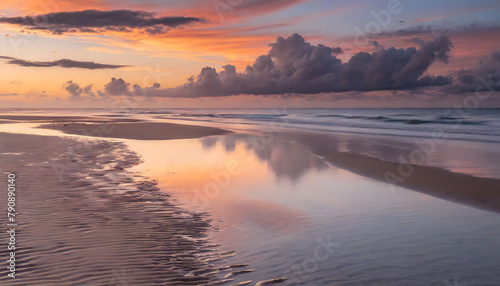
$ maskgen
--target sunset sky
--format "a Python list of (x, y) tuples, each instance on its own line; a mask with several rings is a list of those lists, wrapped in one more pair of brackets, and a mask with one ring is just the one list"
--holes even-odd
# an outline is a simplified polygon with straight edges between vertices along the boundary
[(500, 107), (500, 2), (496, 0), (467, 1), (463, 0), (377, 0), (373, 1), (347, 0), (334, 1), (320, 0), (189, 0), (179, 1), (157, 0), (84, 0), (80, 1), (60, 0), (1, 0), (0, 5), (0, 107), (277, 107), (447, 107), (462, 103), (477, 90), (494, 90), (488, 98), (481, 97), (480, 107)]

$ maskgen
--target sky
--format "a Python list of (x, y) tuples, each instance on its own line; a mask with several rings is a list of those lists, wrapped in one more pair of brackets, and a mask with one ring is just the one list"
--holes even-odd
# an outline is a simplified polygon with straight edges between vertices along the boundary
[(98, 107), (102, 108), (171, 107), (245, 108), (250, 107), (451, 107), (459, 105), (479, 107), (500, 107), (500, 1), (486, 0), (473, 1), (457, 0), (341, 0), (337, 1), (317, 0), (145, 0), (27, 0), (23, 1), (1, 0), (0, 5), (0, 107)]

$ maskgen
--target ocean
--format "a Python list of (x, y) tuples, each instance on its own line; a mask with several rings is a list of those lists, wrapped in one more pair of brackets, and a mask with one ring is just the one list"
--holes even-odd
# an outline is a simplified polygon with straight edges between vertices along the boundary
[(469, 109), (461, 108), (411, 109), (407, 108), (371, 109), (352, 109), (310, 108), (291, 109), (285, 107), (281, 108), (257, 109), (175, 109), (163, 108), (109, 109), (0, 109), (0, 113), (27, 114), (58, 114), (107, 115), (115, 117), (125, 117), (149, 119), (164, 119), (203, 122), (231, 125), (254, 125), (267, 126), (271, 124), (278, 124), (283, 127), (319, 131), (400, 136), (431, 137), (433, 132), (444, 132), (449, 139), (489, 142), (500, 142), (500, 109)]

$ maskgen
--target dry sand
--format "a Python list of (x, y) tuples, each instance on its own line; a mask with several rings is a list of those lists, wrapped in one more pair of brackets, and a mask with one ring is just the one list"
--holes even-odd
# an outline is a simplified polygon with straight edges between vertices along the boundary
[[(189, 213), (172, 204), (166, 194), (158, 190), (155, 183), (137, 174), (130, 173), (127, 168), (141, 162), (136, 154), (127, 150), (123, 144), (100, 141), (78, 141), (71, 139), (55, 137), (0, 133), (1, 159), (0, 169), (5, 187), (8, 173), (15, 172), (17, 179), (17, 220), (19, 224), (16, 237), (17, 279), (8, 278), (6, 267), (0, 267), (0, 285), (36, 285), (40, 286), (77, 285), (211, 285), (219, 280), (214, 276), (219, 269), (210, 262), (223, 258), (205, 237), (211, 224), (204, 214)], [(7, 192), (2, 192), (0, 202), (6, 206)], [(6, 243), (1, 255), (6, 258)]]
[(89, 124), (81, 123), (53, 124), (43, 125), (40, 127), (45, 128), (59, 130), (65, 133), (98, 137), (119, 138), (145, 140), (159, 140), (182, 139), (197, 138), (207, 136), (227, 134), (232, 132), (217, 128), (200, 126), (176, 124), (170, 123), (163, 123), (142, 122), (138, 123), (109, 123)]

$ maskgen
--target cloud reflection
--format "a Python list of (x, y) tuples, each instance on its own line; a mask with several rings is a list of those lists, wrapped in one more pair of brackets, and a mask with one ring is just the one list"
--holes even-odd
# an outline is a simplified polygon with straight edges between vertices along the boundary
[(308, 172), (314, 170), (318, 171), (328, 169), (328, 164), (318, 157), (309, 152), (305, 147), (295, 142), (282, 140), (273, 140), (269, 143), (258, 144), (260, 136), (244, 135), (235, 134), (221, 137), (209, 137), (201, 139), (201, 143), (205, 150), (209, 150), (213, 148), (218, 144), (222, 144), (226, 152), (234, 152), (236, 144), (244, 144), (246, 149), (262, 161), (266, 162), (277, 178), (286, 178), (292, 181), (297, 181)]

